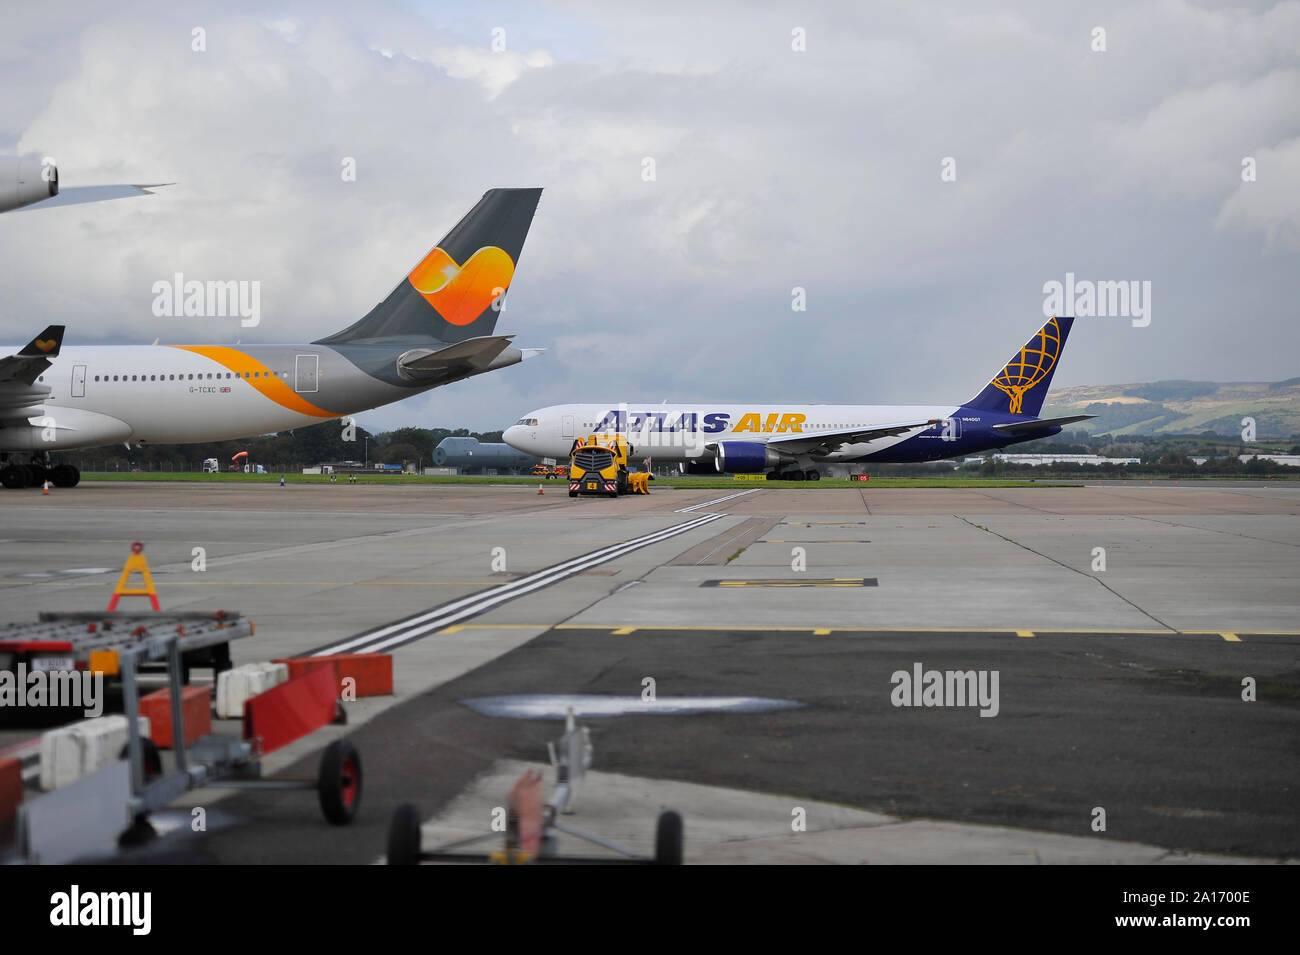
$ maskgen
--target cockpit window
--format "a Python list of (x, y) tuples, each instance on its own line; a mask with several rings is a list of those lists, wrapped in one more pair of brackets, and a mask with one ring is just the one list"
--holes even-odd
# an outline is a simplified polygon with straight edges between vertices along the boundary
[(534, 427), (538, 426), (538, 418), (522, 418), (515, 424), (522, 426)]

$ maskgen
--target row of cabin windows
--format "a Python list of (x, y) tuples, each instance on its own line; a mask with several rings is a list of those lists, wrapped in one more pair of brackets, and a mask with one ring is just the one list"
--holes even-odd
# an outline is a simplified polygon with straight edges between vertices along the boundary
[[(213, 380), (214, 373), (199, 374), (161, 375), (132, 375), (94, 376), (93, 380), (97, 382), (119, 381), (194, 380)], [(242, 377), (246, 379), (250, 378), (275, 377), (277, 373), (256, 371), (251, 373), (243, 372)], [(215, 374), (215, 378), (219, 380), (237, 378), (242, 376), (227, 372)], [(279, 372), (279, 376), (287, 378), (287, 372)]]
[[(836, 424), (804, 424), (803, 427), (811, 431), (838, 429), (844, 429), (856, 427), (866, 428), (870, 426), (865, 424), (840, 425)], [(518, 424), (536, 423), (536, 419), (521, 419)], [(583, 429), (589, 429), (595, 427), (595, 422), (582, 424)]]

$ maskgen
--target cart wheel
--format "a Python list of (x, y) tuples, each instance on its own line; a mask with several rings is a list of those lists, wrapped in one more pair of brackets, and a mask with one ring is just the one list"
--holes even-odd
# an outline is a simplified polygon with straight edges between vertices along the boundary
[(351, 822), (359, 809), (362, 793), (362, 771), (360, 757), (355, 747), (348, 740), (340, 739), (330, 743), (322, 755), (318, 779), (318, 792), (321, 809), (327, 821), (334, 825), (345, 825)]
[[(162, 775), (162, 764), (160, 750), (153, 740), (147, 737), (142, 737), (141, 740), (143, 777), (146, 783)], [(123, 745), (119, 755), (119, 759), (129, 759), (129, 743)]]
[(574, 491), (570, 490), (572, 491), (569, 491), (569, 497), (571, 498), (575, 498), (578, 496), (578, 492)]
[(421, 824), (418, 810), (411, 803), (398, 806), (391, 819), (388, 833), (387, 852), (387, 862), (389, 866), (418, 864), (421, 847)]
[(118, 844), (119, 848), (126, 848), (144, 845), (157, 838), (157, 832), (144, 814), (135, 817), (131, 825), (119, 835)]
[(654, 865), (681, 865), (683, 858), (683, 819), (676, 811), (664, 811), (658, 818), (656, 831)]

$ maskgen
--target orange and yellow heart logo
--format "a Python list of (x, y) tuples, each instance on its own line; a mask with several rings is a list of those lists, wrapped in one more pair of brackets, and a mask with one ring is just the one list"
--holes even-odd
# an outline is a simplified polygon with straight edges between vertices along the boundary
[(514, 265), (508, 254), (498, 247), (490, 246), (480, 249), (468, 258), (462, 267), (440, 248), (436, 248), (407, 276), (412, 285), (448, 323), (459, 326), (468, 325), (478, 318), (509, 285), (513, 275)]
[(34, 341), (37, 348), (44, 352), (49, 352), (57, 346), (58, 342), (56, 339), (42, 340), (38, 340)]

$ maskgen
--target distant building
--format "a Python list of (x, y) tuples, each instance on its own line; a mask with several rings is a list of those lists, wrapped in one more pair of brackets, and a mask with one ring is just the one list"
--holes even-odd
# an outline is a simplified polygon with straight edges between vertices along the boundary
[(1286, 466), (1296, 467), (1300, 467), (1300, 455), (1290, 454), (1243, 454), (1238, 456), (1239, 461), (1243, 463), (1248, 463), (1255, 459), (1267, 461)]
[(1090, 454), (1016, 454), (996, 453), (992, 458), (1011, 464), (1019, 464), (1035, 466), (1061, 463), (1094, 465), (1111, 464), (1141, 464), (1141, 459), (1136, 457), (1116, 458)]

